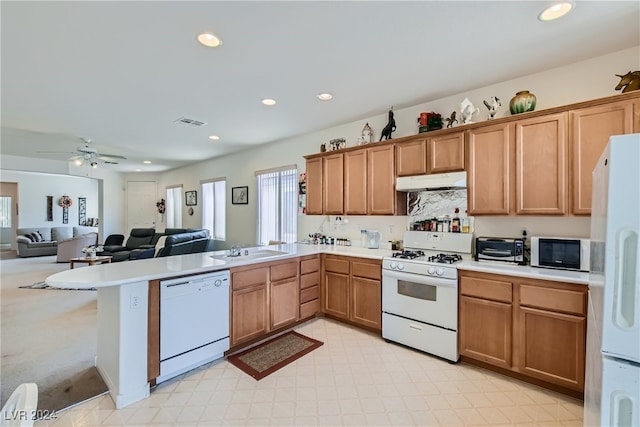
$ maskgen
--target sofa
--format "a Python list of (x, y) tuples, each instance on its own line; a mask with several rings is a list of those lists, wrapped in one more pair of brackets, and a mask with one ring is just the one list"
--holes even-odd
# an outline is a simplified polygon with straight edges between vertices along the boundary
[(194, 229), (179, 233), (171, 233), (160, 236), (155, 247), (151, 248), (142, 248), (132, 251), (130, 258), (131, 260), (158, 257), (205, 252), (211, 250), (211, 241), (209, 237), (209, 231), (205, 229)]
[(156, 233), (154, 228), (133, 228), (124, 245), (107, 245), (103, 246), (103, 251), (97, 254), (101, 256), (112, 256), (112, 262), (124, 261), (129, 259), (133, 250), (140, 249), (152, 248), (156, 246), (152, 242)]
[(55, 227), (46, 227), (18, 228), (16, 231), (17, 253), (19, 257), (27, 257), (57, 255), (58, 246), (61, 241), (91, 233), (95, 233), (97, 243), (97, 227), (77, 226), (59, 226)]

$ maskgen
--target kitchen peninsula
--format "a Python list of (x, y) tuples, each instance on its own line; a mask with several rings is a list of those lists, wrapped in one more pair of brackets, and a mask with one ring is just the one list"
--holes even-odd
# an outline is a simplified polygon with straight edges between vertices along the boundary
[[(228, 270), (238, 269), (240, 277), (253, 267), (287, 261), (295, 262), (324, 253), (364, 258), (380, 259), (391, 254), (390, 250), (340, 246), (293, 244), (270, 246), (266, 251), (264, 247), (243, 249), (239, 257), (230, 257), (223, 251), (146, 259), (115, 264), (98, 265), (60, 272), (47, 278), (46, 283), (51, 287), (84, 289), (98, 288), (98, 352), (95, 365), (109, 388), (111, 396), (117, 408), (122, 408), (149, 396), (151, 386), (159, 376), (159, 359), (155, 360), (158, 370), (153, 374), (151, 368), (156, 352), (159, 358), (159, 348), (149, 347), (159, 344), (152, 339), (159, 322), (159, 291), (153, 292), (161, 281), (200, 275)], [(300, 270), (296, 268), (296, 277)]]

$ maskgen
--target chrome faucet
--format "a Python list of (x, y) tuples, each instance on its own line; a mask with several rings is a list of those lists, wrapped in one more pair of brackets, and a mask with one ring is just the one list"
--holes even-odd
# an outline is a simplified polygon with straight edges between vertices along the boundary
[(231, 246), (229, 256), (234, 257), (241, 256), (241, 250), (242, 248), (240, 244), (236, 244)]

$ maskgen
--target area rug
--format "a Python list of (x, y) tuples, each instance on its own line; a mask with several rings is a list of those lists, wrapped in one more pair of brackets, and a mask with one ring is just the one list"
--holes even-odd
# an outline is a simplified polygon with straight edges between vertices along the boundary
[(259, 380), (323, 345), (323, 342), (315, 340), (292, 331), (274, 338), (259, 345), (234, 355), (228, 357), (228, 361), (255, 379)]
[(98, 289), (91, 287), (93, 288), (62, 288), (52, 287), (48, 285), (43, 281), (42, 281), (29, 285), (19, 286), (19, 288), (28, 289), (36, 289), (59, 290), (88, 290), (95, 291)]
[(38, 413), (50, 414), (70, 408), (93, 398), (103, 395), (109, 391), (104, 381), (95, 367), (90, 367), (68, 379), (47, 389), (39, 390), (38, 397)]

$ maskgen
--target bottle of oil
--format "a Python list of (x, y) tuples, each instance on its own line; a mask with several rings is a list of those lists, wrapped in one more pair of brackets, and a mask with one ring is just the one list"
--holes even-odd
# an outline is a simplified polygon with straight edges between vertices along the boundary
[(461, 228), (462, 233), (469, 233), (471, 232), (470, 227), (469, 219), (467, 215), (467, 211), (465, 209), (465, 215), (462, 219), (462, 223)]
[(459, 208), (455, 208), (454, 215), (454, 216), (451, 222), (451, 232), (454, 232), (459, 233), (460, 231), (460, 223), (459, 212)]

